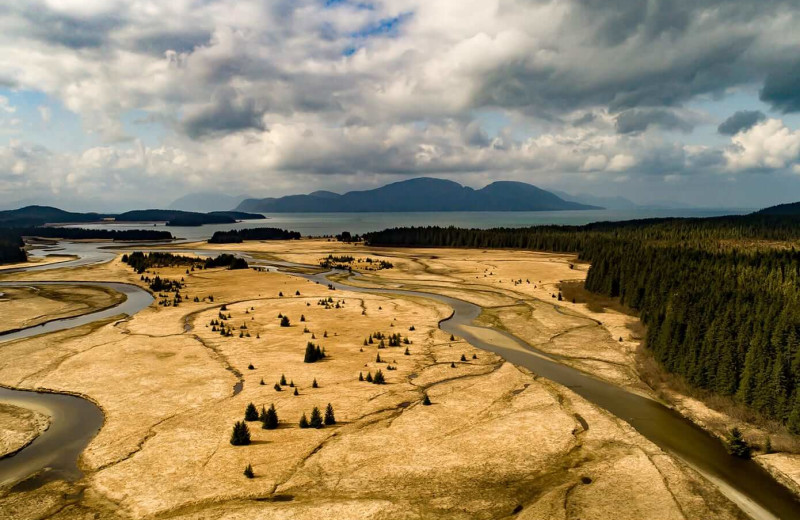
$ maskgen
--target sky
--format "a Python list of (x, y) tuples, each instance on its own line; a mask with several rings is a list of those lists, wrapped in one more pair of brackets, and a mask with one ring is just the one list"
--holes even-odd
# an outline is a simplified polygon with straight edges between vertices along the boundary
[(186, 193), (210, 192), (261, 197), (329, 190), (344, 192), (422, 176), (446, 178), (477, 188), (496, 180), (518, 180), (575, 194), (618, 195), (643, 203), (667, 200), (708, 207), (755, 207), (800, 200), (800, 7), (796, 0), (643, 0), (391, 0), (27, 0), (0, 3), (0, 209), (42, 202), (69, 209), (100, 210), (163, 207)]

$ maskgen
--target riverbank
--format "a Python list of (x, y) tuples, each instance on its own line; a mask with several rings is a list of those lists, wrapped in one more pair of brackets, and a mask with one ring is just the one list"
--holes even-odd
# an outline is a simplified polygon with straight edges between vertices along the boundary
[[(65, 389), (90, 396), (104, 411), (106, 423), (80, 459), (87, 476), (67, 493), (60, 484), (0, 497), (0, 512), (25, 511), (25, 517), (45, 516), (58, 509), (64, 519), (92, 512), (105, 516), (203, 518), (225, 517), (300, 518), (329, 514), (351, 518), (543, 518), (547, 517), (690, 518), (741, 518), (741, 514), (700, 476), (653, 445), (626, 424), (571, 392), (442, 332), (437, 324), (451, 309), (427, 298), (387, 296), (338, 290), (285, 274), (217, 269), (185, 272), (184, 268), (158, 268), (158, 276), (187, 281), (178, 307), (153, 304), (129, 319), (11, 342), (0, 349), (0, 381), (17, 387)], [(15, 278), (113, 280), (144, 284), (128, 267), (115, 260), (107, 264), (72, 269), (16, 274)], [(251, 446), (230, 446), (231, 427), (251, 401), (259, 407), (275, 403), (282, 427), (267, 431), (251, 421)], [(332, 403), (338, 424), (318, 430), (297, 428), (300, 415)], [(315, 255), (326, 243), (302, 241), (270, 245), (289, 249), (291, 255)], [(303, 363), (303, 353), (309, 341), (324, 347), (328, 357), (315, 363)], [(396, 265), (387, 271), (402, 277), (415, 270), (399, 251)], [(379, 386), (358, 379), (380, 369), (389, 384)], [(504, 302), (509, 298), (476, 292), (469, 297)], [(241, 471), (252, 463), (256, 478), (246, 480)], [(390, 334), (400, 334), (400, 346), (388, 346)], [(277, 314), (290, 317), (290, 327), (282, 327)], [(233, 333), (220, 335), (220, 321)], [(274, 389), (283, 374), (289, 384)], [(375, 333), (386, 336), (382, 350)], [(422, 405), (426, 393), (433, 404)], [(81, 488), (80, 501), (71, 498)], [(531, 277), (541, 268), (533, 264)]]
[(0, 459), (11, 456), (24, 448), (34, 441), (38, 436), (48, 428), (50, 420), (46, 415), (37, 411), (7, 404), (0, 403)]
[[(635, 314), (610, 301), (599, 301), (598, 297), (575, 289), (585, 278), (588, 266), (567, 255), (521, 251), (449, 249), (441, 248), (391, 250), (313, 239), (302, 248), (281, 248), (269, 243), (248, 246), (250, 250), (267, 258), (314, 264), (329, 254), (354, 257), (353, 269), (365, 275), (349, 282), (374, 287), (418, 289), (471, 301), (484, 307), (479, 323), (512, 333), (536, 348), (556, 356), (562, 362), (634, 392), (667, 402), (683, 415), (722, 440), (730, 428), (737, 426), (757, 449), (754, 459), (800, 496), (800, 456), (797, 452), (798, 439), (780, 427), (767, 427), (748, 420), (748, 414), (733, 414), (724, 406), (714, 409), (707, 403), (690, 395), (687, 389), (655, 367), (642, 365), (640, 353), (644, 329)], [(366, 264), (357, 261), (366, 258), (391, 262), (397, 269), (382, 270), (362, 269)], [(768, 436), (776, 453), (763, 453), (763, 447)]]
[(4, 316), (0, 329), (0, 334), (19, 329), (36, 326), (49, 321), (81, 315), (115, 306), (125, 300), (124, 295), (106, 288), (71, 285), (49, 286), (32, 284), (28, 286), (3, 286), (0, 280), (0, 315)]

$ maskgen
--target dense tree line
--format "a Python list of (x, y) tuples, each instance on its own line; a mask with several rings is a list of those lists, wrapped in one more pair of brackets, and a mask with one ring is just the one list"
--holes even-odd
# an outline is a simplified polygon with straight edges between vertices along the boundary
[(23, 249), (24, 245), (23, 237), (57, 238), (71, 240), (95, 239), (121, 241), (139, 241), (170, 240), (174, 238), (169, 232), (152, 230), (120, 230), (53, 227), (5, 227), (0, 229), (0, 264), (22, 262), (28, 259)]
[(588, 290), (620, 299), (623, 303), (638, 311), (647, 327), (646, 345), (664, 368), (685, 378), (691, 385), (732, 397), (767, 417), (784, 422), (793, 433), (800, 433), (800, 254), (791, 243), (800, 237), (800, 218), (793, 216), (752, 215), (701, 219), (657, 219), (578, 226), (545, 226), (517, 229), (473, 230), (439, 227), (392, 229), (365, 236), (370, 245), (415, 246), (446, 246), (488, 248), (519, 248), (578, 253), (580, 258), (592, 263), (585, 282)]
[(202, 258), (157, 251), (148, 253), (136, 251), (132, 253), (123, 255), (122, 262), (126, 263), (140, 274), (152, 268), (161, 267), (189, 266), (193, 269), (200, 268), (228, 267), (230, 269), (245, 269), (249, 267), (247, 262), (244, 259), (231, 254), (221, 254), (215, 257)]
[(23, 248), (24, 242), (21, 235), (14, 230), (0, 228), (0, 264), (23, 262), (27, 260), (27, 256)]
[(247, 240), (279, 240), (300, 239), (302, 235), (298, 232), (274, 228), (264, 227), (262, 228), (257, 228), (223, 231), (218, 231), (214, 233), (211, 239), (209, 239), (209, 243), (240, 243)]

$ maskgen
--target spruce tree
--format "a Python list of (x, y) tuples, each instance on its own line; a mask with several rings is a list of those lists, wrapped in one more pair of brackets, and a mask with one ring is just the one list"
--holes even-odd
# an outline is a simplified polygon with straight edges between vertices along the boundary
[(298, 388), (295, 387), (294, 390), (293, 394), (294, 396), (298, 396), (299, 394)]
[(287, 381), (284, 374), (282, 374), (280, 380), (280, 384), (281, 386), (285, 386), (287, 385)]
[(451, 334), (450, 339), (450, 341), (455, 341), (455, 338), (453, 334)]
[(279, 421), (277, 413), (274, 404), (271, 404), (270, 408), (264, 413), (264, 417), (262, 420), (262, 425), (263, 429), (271, 430), (277, 428)]
[(336, 424), (336, 421), (332, 405), (329, 402), (325, 410), (324, 421), (324, 425), (332, 425)]
[(373, 382), (373, 378), (371, 372), (368, 372), (368, 373), (365, 379), (366, 381), (371, 383)]
[(729, 431), (727, 438), (727, 449), (730, 454), (742, 458), (749, 459), (751, 455), (751, 448), (748, 443), (744, 440), (743, 436), (738, 428), (734, 427)]
[(305, 429), (305, 428), (309, 428), (309, 422), (307, 418), (305, 413), (303, 413), (299, 422), (299, 427)]
[(287, 316), (283, 316), (281, 319), (280, 326), (283, 327), (289, 327), (290, 325), (290, 321), (288, 317)]
[(375, 374), (375, 375), (372, 382), (375, 384), (385, 384), (385, 379), (382, 371), (379, 369)]
[(314, 378), (312, 384), (312, 388), (319, 388), (318, 382), (317, 382), (316, 378)]
[(359, 376), (358, 380), (360, 381), (364, 381), (363, 373), (361, 372), (359, 372)]
[(248, 479), (250, 479), (254, 478), (254, 473), (251, 464), (248, 464), (245, 469), (243, 473)]
[(231, 444), (236, 446), (249, 445), (251, 441), (249, 429), (247, 425), (244, 421), (237, 421), (234, 425), (230, 441)]
[(318, 407), (314, 406), (312, 410), (309, 422), (309, 426), (313, 428), (323, 428), (323, 419), (320, 411)]
[(463, 354), (462, 354), (460, 359), (462, 362), (466, 362), (467, 360), (465, 355)]
[(424, 396), (422, 403), (423, 405), (428, 406), (432, 404), (427, 393), (425, 393)]
[(252, 402), (247, 405), (244, 417), (245, 421), (254, 421), (258, 420), (258, 412), (254, 404)]
[(278, 383), (277, 382), (274, 386), (274, 389), (279, 392), (282, 391), (281, 385)]

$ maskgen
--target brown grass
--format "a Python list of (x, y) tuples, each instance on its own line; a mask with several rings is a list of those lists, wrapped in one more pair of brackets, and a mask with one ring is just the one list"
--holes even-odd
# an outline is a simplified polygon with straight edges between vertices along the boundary
[(609, 297), (591, 292), (585, 289), (583, 281), (565, 281), (558, 284), (558, 287), (563, 296), (564, 300), (573, 302), (586, 304), (588, 309), (592, 312), (601, 313), (608, 309), (632, 316), (639, 316), (636, 311), (620, 303), (619, 299)]

